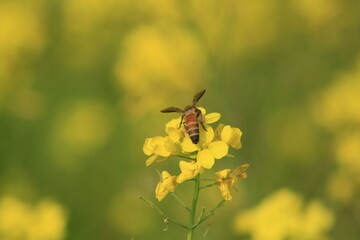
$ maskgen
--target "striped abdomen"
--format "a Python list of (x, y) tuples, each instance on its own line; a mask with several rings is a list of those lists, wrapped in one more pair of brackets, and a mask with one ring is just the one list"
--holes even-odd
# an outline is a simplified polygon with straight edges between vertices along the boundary
[(196, 144), (199, 142), (199, 128), (196, 114), (195, 112), (191, 112), (186, 114), (185, 115), (185, 127), (193, 143)]

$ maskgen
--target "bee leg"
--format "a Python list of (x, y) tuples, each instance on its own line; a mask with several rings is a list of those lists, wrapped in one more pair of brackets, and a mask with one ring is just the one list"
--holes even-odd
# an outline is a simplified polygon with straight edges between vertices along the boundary
[(182, 115), (181, 120), (179, 126), (178, 130), (179, 129), (180, 129), (183, 123), (185, 124), (185, 122), (183, 122), (184, 115)]
[(196, 108), (196, 114), (197, 118), (199, 121), (204, 130), (207, 131), (207, 130), (204, 124), (205, 120), (205, 117), (200, 110)]
[(187, 134), (189, 134), (186, 128), (186, 122), (184, 120), (183, 124), (184, 126), (183, 131)]
[(200, 121), (200, 123), (204, 130), (207, 131), (206, 127), (205, 126), (203, 121)]

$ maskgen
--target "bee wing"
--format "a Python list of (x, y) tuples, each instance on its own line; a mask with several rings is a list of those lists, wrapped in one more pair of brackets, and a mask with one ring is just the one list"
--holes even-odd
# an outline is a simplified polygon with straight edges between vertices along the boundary
[(170, 107), (166, 108), (160, 111), (163, 113), (177, 112), (181, 113), (185, 112), (183, 110), (176, 107)]
[(196, 94), (195, 95), (193, 99), (193, 104), (195, 107), (196, 104), (199, 100), (204, 94), (206, 90), (204, 89), (202, 90)]

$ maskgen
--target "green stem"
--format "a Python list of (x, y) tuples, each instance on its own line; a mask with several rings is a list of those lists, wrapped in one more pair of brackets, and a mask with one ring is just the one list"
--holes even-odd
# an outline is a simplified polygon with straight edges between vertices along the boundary
[(192, 226), (194, 226), (197, 203), (200, 189), (200, 174), (198, 174), (198, 175), (195, 179), (194, 193), (193, 196), (192, 206), (190, 214), (189, 222), (189, 226), (188, 231), (187, 240), (193, 240), (193, 235), (195, 227)]
[(218, 183), (214, 182), (216, 183), (209, 184), (201, 187), (199, 188), (202, 189), (214, 186), (218, 184)]
[(208, 214), (195, 224), (195, 225), (189, 227), (191, 228), (195, 228), (203, 222), (208, 218), (213, 215), (214, 215), (215, 209), (216, 211), (219, 207), (223, 206), (222, 205), (225, 201), (224, 199), (218, 203), (214, 208), (210, 210)]
[(202, 178), (202, 179), (199, 180), (203, 181), (214, 181), (214, 179)]

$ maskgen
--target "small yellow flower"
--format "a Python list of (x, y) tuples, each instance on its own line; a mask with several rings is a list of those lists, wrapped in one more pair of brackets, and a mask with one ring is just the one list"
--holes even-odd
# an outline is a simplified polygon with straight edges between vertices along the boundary
[(161, 156), (166, 157), (170, 156), (171, 152), (168, 151), (165, 147), (165, 143), (167, 139), (166, 137), (158, 136), (157, 137), (151, 138), (146, 138), (143, 146), (143, 150), (145, 154), (149, 156), (155, 154)]
[(169, 136), (170, 138), (174, 143), (179, 141), (184, 135), (184, 134), (182, 130), (182, 126), (180, 126), (180, 124), (181, 118), (179, 117), (180, 118), (173, 119), (168, 122), (165, 126), (165, 130)]
[[(146, 166), (148, 166), (155, 162), (160, 162), (158, 161), (166, 160), (170, 155), (175, 154), (180, 154), (181, 152), (181, 146), (179, 142), (174, 142), (171, 136), (164, 136), (166, 137), (156, 136), (158, 137), (144, 139), (146, 140), (145, 141), (143, 147), (143, 151), (146, 155), (150, 156), (146, 161)], [(159, 156), (164, 157), (162, 160), (158, 160)]]
[(230, 169), (226, 169), (219, 171), (215, 173), (217, 176), (216, 182), (217, 182), (222, 195), (225, 200), (232, 200), (232, 196), (231, 195), (230, 190), (236, 182), (239, 179), (243, 179), (247, 178), (246, 170), (249, 166), (249, 164), (239, 165), (233, 172), (229, 172), (231, 171)]
[(150, 165), (157, 160), (159, 156), (165, 157), (169, 157), (171, 153), (166, 147), (168, 140), (169, 142), (169, 137), (165, 137), (157, 136), (158, 137), (150, 138), (146, 138), (143, 147), (143, 151), (146, 155), (150, 156), (146, 161), (146, 166)]
[(224, 141), (226, 144), (234, 148), (235, 149), (239, 149), (242, 147), (241, 140), (242, 133), (240, 129), (238, 128), (234, 128), (229, 125), (219, 124), (215, 131), (215, 139)]
[(177, 187), (177, 183), (176, 181), (177, 177), (175, 176), (171, 176), (167, 171), (163, 171), (162, 174), (162, 179), (158, 184), (155, 191), (156, 197), (159, 200), (157, 201), (162, 201), (166, 196), (169, 192), (174, 192), (176, 187)]
[(246, 172), (247, 168), (251, 165), (249, 164), (245, 164), (238, 166), (232, 173), (232, 175), (239, 179), (245, 179), (247, 178), (247, 174)]
[(194, 161), (190, 162), (184, 161), (180, 161), (179, 164), (180, 170), (181, 168), (181, 173), (178, 177), (176, 181), (178, 182), (176, 183), (182, 183), (187, 180), (194, 178), (197, 175), (202, 172), (201, 164), (197, 162)]
[(224, 157), (228, 154), (228, 146), (225, 142), (221, 141), (214, 141), (214, 132), (211, 126), (207, 126), (207, 132), (200, 128), (200, 140), (197, 145), (193, 144), (190, 139), (186, 136), (182, 143), (182, 148), (184, 152), (191, 152), (198, 151), (197, 158), (197, 162), (199, 162), (203, 168), (210, 169), (214, 164), (216, 159), (220, 159)]
[(221, 118), (221, 114), (219, 113), (213, 112), (215, 113), (210, 113), (206, 115), (206, 111), (205, 108), (201, 107), (198, 107), (198, 108), (205, 117), (205, 124), (210, 124), (216, 122)]

